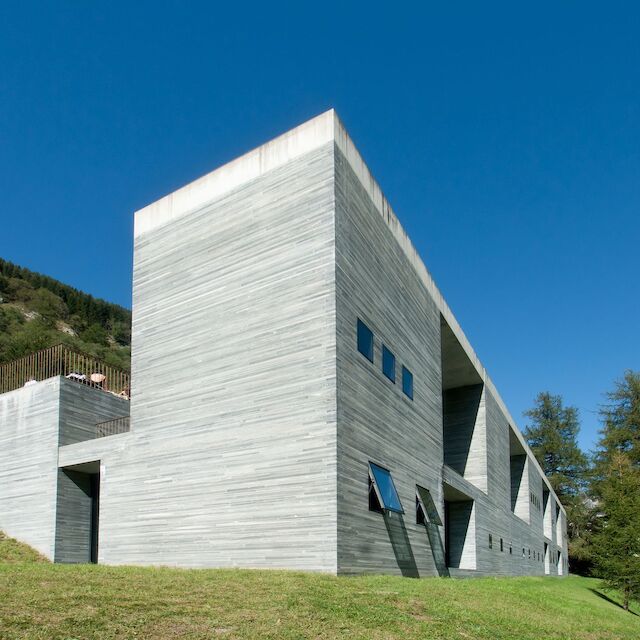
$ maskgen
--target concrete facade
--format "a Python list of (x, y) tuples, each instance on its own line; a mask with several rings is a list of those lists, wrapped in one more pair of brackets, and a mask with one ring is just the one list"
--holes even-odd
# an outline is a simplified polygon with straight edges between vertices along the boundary
[(65, 523), (77, 517), (71, 489), (62, 470), (66, 465), (60, 463), (59, 456), (68, 444), (94, 438), (96, 424), (117, 417), (127, 415), (130, 409), (128, 401), (58, 376), (0, 395), (0, 529), (9, 535), (29, 544), (51, 560), (66, 561), (89, 561), (88, 548), (83, 541), (84, 554), (78, 555), (77, 539), (82, 537), (73, 526), (65, 528)]
[[(74, 413), (75, 401), (59, 404), (67, 426), (59, 434), (44, 429), (41, 455), (49, 475), (38, 483), (57, 486), (58, 509), (49, 514), (39, 548), (62, 562), (91, 560), (88, 524), (96, 508), (90, 497), (99, 490), (97, 562), (213, 567), (287, 568), (340, 574), (392, 573), (410, 576), (566, 574), (566, 520), (564, 512), (493, 384), (335, 113), (331, 110), (136, 213), (135, 217), (131, 432), (92, 440)], [(42, 413), (55, 410), (54, 382), (46, 381), (28, 389), (39, 389), (27, 412), (38, 430)], [(17, 497), (0, 505), (0, 527), (32, 544), (37, 535), (16, 521)], [(370, 462), (389, 471), (402, 509), (388, 509)], [(372, 359), (357, 350), (358, 320), (373, 333)], [(383, 349), (394, 356), (394, 382), (382, 368)], [(406, 392), (404, 370), (413, 374), (412, 399)], [(12, 482), (0, 459), (0, 481)], [(2, 406), (2, 427), (13, 409)], [(97, 476), (97, 489), (87, 485), (90, 475)]]

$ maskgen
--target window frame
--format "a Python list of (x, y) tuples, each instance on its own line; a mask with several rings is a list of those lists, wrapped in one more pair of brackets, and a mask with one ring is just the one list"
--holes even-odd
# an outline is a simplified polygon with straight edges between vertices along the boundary
[[(368, 465), (369, 478), (371, 482), (380, 506), (385, 512), (392, 512), (401, 514), (405, 513), (394, 481), (390, 470), (369, 460)], [(389, 486), (392, 490), (398, 505), (398, 507), (388, 505), (383, 495), (380, 487), (378, 478), (376, 478), (376, 470), (377, 470), (388, 477), (390, 484)]]
[[(374, 363), (375, 347), (374, 333), (368, 325), (364, 321), (357, 317), (356, 330), (356, 341), (357, 351), (364, 357), (372, 363)], [(361, 336), (363, 335), (361, 332), (361, 328), (370, 335), (370, 356), (368, 350), (366, 352), (361, 349)]]
[[(401, 369), (402, 381), (402, 393), (412, 401), (414, 400), (414, 380), (413, 373), (403, 364)], [(408, 379), (410, 383), (410, 394), (407, 390), (406, 382)]]
[[(396, 356), (383, 342), (382, 347), (382, 372), (384, 376), (394, 384), (396, 384)], [(389, 355), (392, 360), (392, 376), (386, 370), (386, 361), (385, 356)]]

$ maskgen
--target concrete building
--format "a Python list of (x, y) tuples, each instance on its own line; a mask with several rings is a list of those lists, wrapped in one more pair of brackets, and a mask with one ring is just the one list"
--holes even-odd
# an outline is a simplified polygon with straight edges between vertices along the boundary
[[(79, 385), (72, 401), (65, 399), (75, 382), (56, 377), (0, 395), (0, 527), (57, 560), (206, 567), (284, 568), (344, 574), (391, 573), (411, 576), (564, 574), (567, 564), (566, 514), (466, 337), (335, 113), (331, 110), (142, 209), (135, 215), (131, 430), (101, 438), (71, 437), (63, 416), (68, 406), (90, 400), (102, 407), (107, 393)], [(128, 416), (128, 402), (109, 397), (110, 417)], [(84, 421), (105, 419), (97, 410)]]

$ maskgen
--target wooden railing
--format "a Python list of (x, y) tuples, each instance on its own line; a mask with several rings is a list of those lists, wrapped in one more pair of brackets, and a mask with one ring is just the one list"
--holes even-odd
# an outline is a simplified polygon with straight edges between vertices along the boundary
[(129, 432), (130, 428), (130, 416), (123, 416), (96, 424), (96, 438), (114, 435)]
[(0, 393), (4, 393), (54, 376), (61, 375), (77, 382), (128, 398), (130, 394), (130, 377), (128, 372), (106, 364), (98, 359), (62, 344), (39, 351), (7, 363), (0, 364)]

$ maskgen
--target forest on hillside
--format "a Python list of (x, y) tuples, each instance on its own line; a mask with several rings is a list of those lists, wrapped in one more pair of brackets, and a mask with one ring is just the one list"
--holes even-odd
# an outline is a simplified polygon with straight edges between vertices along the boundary
[(63, 343), (99, 358), (109, 364), (126, 370), (130, 369), (131, 311), (123, 307), (94, 297), (47, 276), (31, 271), (0, 258), (0, 362), (7, 362), (44, 348)]

